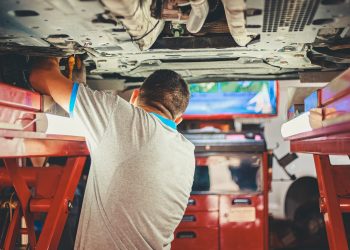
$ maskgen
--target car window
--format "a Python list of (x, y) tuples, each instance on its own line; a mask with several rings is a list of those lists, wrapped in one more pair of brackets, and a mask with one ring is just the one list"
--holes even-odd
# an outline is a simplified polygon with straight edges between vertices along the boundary
[(261, 156), (254, 154), (241, 154), (223, 155), (217, 154), (219, 155), (201, 156), (197, 156), (197, 161), (192, 189), (192, 194), (201, 193), (237, 193), (258, 192), (262, 190), (262, 177), (260, 173), (261, 171)]

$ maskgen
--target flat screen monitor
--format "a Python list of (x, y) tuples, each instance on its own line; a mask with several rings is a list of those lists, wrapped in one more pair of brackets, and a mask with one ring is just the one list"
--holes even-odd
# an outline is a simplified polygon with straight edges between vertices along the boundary
[(254, 81), (233, 81), (217, 82), (195, 83), (190, 83), (191, 98), (190, 99), (189, 105), (184, 115), (184, 119), (207, 118), (223, 118), (221, 119), (236, 117), (264, 117), (277, 115), (277, 101), (278, 83), (274, 80), (256, 80)]

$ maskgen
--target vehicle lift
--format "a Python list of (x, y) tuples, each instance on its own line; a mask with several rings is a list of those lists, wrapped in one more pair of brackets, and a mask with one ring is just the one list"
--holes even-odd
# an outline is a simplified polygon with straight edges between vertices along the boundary
[[(51, 135), (36, 131), (35, 124), (37, 113), (43, 112), (43, 99), (40, 94), (6, 84), (0, 83), (0, 155), (5, 167), (0, 167), (0, 189), (7, 187), (13, 187), (18, 198), (18, 204), (15, 208), (12, 218), (9, 223), (3, 247), (6, 250), (15, 249), (16, 238), (20, 235), (28, 235), (30, 249), (57, 249), (61, 236), (72, 202), (86, 159), (89, 154), (83, 137)], [(58, 157), (68, 157), (65, 166), (34, 167), (21, 166), (21, 162), (24, 158), (37, 157)], [(34, 229), (34, 220), (40, 213), (46, 213), (46, 218), (42, 230), (38, 238)], [(25, 220), (26, 228), (21, 228), (21, 217)]]
[(322, 121), (325, 121), (332, 125), (326, 126), (306, 132), (298, 133), (287, 138), (290, 142), (291, 147), (291, 151), (296, 152), (313, 154), (315, 164), (320, 195), (320, 210), (324, 215), (329, 245), (332, 250), (349, 250), (342, 214), (343, 213), (350, 213), (350, 166), (346, 165), (331, 165), (329, 155), (350, 155), (350, 68), (323, 88), (317, 91), (317, 108), (322, 109)]

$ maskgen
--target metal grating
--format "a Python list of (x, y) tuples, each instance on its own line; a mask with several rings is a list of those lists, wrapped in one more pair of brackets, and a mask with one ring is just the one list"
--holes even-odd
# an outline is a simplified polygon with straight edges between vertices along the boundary
[(263, 27), (263, 32), (277, 32), (279, 28), (284, 28), (290, 32), (294, 32), (303, 31), (306, 25), (310, 25), (312, 21), (317, 9), (319, 5), (320, 0), (265, 0), (264, 12)]

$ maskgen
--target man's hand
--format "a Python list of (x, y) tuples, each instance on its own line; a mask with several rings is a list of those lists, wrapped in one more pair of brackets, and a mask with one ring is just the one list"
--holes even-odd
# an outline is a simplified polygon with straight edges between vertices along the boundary
[(32, 62), (32, 68), (29, 80), (33, 88), (40, 92), (44, 94), (49, 95), (63, 108), (68, 111), (73, 82), (64, 76), (60, 71), (59, 66), (59, 62), (57, 58), (35, 58)]
[(33, 87), (34, 88), (41, 93), (49, 95), (48, 89), (44, 88), (46, 87), (46, 85), (42, 83), (47, 80), (49, 75), (53, 74), (57, 74), (59, 70), (58, 59), (54, 58), (48, 58), (36, 57), (38, 58), (33, 58), (31, 62), (31, 71), (29, 79), (30, 82)]

